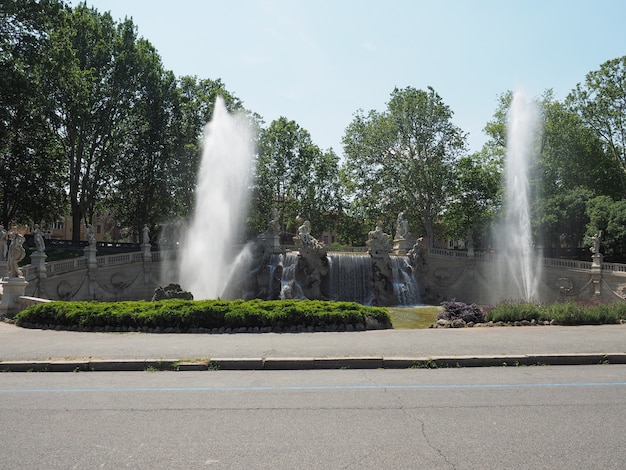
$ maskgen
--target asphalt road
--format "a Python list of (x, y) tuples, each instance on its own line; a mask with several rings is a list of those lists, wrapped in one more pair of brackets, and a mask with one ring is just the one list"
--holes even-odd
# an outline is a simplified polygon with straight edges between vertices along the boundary
[(3, 435), (0, 456), (2, 469), (132, 468), (137, 469), (302, 469), (587, 469), (623, 469), (626, 462), (626, 365), (598, 365), (586, 366), (386, 370), (151, 372), (77, 373), (0, 373), (0, 427)]

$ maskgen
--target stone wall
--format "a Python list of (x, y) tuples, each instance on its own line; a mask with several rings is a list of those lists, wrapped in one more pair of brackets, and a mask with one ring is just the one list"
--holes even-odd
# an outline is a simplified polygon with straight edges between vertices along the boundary
[[(50, 263), (46, 263), (46, 271), (43, 275), (31, 266), (22, 268), (28, 284), (24, 292), (26, 296), (57, 300), (97, 300), (106, 301), (129, 300), (149, 300), (157, 287), (176, 281), (175, 252), (154, 252), (150, 253), (135, 253), (98, 257), (96, 263), (87, 263), (84, 258)], [(498, 288), (500, 277), (497, 267), (497, 256), (479, 253), (469, 257), (465, 251), (431, 249), (414, 259), (413, 266), (423, 304), (434, 304), (454, 299), (468, 303), (493, 304), (500, 300), (513, 297)], [(538, 285), (538, 300), (544, 302), (572, 299), (585, 301), (596, 299), (601, 301), (622, 300), (626, 298), (626, 265), (607, 263), (596, 263), (571, 260), (543, 259), (543, 268)]]
[(85, 263), (85, 258), (48, 263), (45, 274), (29, 271), (28, 284), (25, 291), (25, 295), (35, 297), (56, 300), (94, 300), (107, 301), (130, 300), (150, 300), (156, 288), (167, 281), (162, 280), (162, 269), (168, 261), (162, 254), (153, 253), (154, 256), (145, 256), (141, 253), (130, 253), (126, 254), (106, 256), (96, 258), (96, 263)]
[[(468, 257), (465, 251), (435, 250), (428, 251), (414, 267), (423, 303), (438, 304), (442, 301), (453, 299), (467, 303), (492, 304), (505, 299), (511, 299), (515, 297), (501, 288), (501, 275), (498, 269), (497, 255), (481, 255), (474, 257)], [(537, 288), (537, 301), (550, 302), (569, 299), (584, 301), (595, 299), (602, 301), (623, 300), (626, 296), (626, 265), (604, 264), (596, 266), (591, 262), (583, 262), (574, 260), (544, 259)]]

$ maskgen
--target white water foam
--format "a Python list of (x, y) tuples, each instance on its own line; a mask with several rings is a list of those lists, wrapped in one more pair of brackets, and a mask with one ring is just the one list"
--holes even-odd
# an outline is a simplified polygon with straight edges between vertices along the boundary
[(228, 114), (223, 98), (217, 97), (212, 119), (205, 129), (203, 151), (196, 190), (195, 212), (185, 240), (179, 263), (179, 280), (182, 288), (191, 292), (195, 299), (217, 299), (223, 292), (228, 275), (229, 268), (235, 255), (229, 249), (238, 243), (238, 235), (249, 200), (248, 183), (253, 153), (252, 134), (245, 116)]
[(507, 145), (505, 165), (505, 220), (497, 235), (497, 243), (500, 248), (500, 278), (501, 284), (500, 295), (504, 295), (512, 299), (531, 300), (537, 298), (537, 292), (542, 266), (540, 258), (533, 246), (531, 228), (529, 175), (530, 167), (535, 156), (535, 147), (539, 122), (539, 111), (535, 103), (527, 98), (520, 92), (515, 92), (509, 111), (507, 127)]

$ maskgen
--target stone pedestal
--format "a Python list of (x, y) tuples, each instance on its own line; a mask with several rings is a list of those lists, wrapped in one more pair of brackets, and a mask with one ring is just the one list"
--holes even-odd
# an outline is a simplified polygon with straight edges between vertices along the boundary
[(393, 241), (393, 248), (392, 253), (396, 255), (406, 255), (413, 247), (416, 241), (411, 239), (400, 238)]
[(143, 243), (141, 246), (143, 261), (143, 278), (144, 284), (148, 284), (150, 282), (151, 276), (152, 255), (151, 254), (151, 243)]
[(603, 256), (601, 253), (597, 253), (592, 256), (592, 263), (591, 272), (592, 280), (594, 288), (594, 295), (598, 297), (601, 293), (602, 267)]
[(47, 255), (43, 252), (38, 251), (31, 254), (31, 264), (37, 268), (37, 274), (40, 279), (47, 277), (47, 270), (45, 262)]
[(7, 317), (11, 318), (19, 312), (18, 298), (25, 295), (25, 290), (28, 284), (24, 277), (5, 277), (0, 281), (0, 285), (2, 288), (2, 298), (0, 302), (0, 317)]
[(143, 256), (144, 260), (152, 260), (151, 251), (151, 244), (149, 243), (144, 243), (141, 245), (141, 249)]
[(84, 248), (84, 252), (85, 256), (87, 259), (88, 268), (91, 269), (96, 269), (97, 267), (96, 250), (97, 252), (96, 246), (92, 244), (90, 244)]
[(275, 253), (281, 253), (280, 244), (280, 238), (278, 234), (275, 234), (266, 232), (266, 233), (259, 234), (257, 238), (264, 248), (266, 252)]

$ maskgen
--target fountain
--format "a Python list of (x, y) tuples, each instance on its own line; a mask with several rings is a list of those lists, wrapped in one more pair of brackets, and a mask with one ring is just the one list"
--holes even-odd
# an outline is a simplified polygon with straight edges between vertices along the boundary
[(526, 99), (522, 93), (515, 92), (509, 110), (507, 128), (507, 145), (505, 165), (505, 198), (504, 205), (505, 215), (504, 224), (497, 230), (496, 239), (500, 249), (499, 265), (500, 295), (515, 299), (528, 300), (537, 298), (542, 265), (540, 261), (541, 255), (536, 253), (532, 243), (530, 212), (529, 168), (535, 153), (534, 149), (539, 113), (536, 104)]
[(378, 228), (370, 233), (368, 254), (327, 253), (326, 247), (311, 235), (310, 221), (303, 221), (294, 240), (296, 251), (288, 252), (281, 250), (279, 243), (279, 213), (273, 210), (266, 231), (250, 242), (238, 253), (229, 253), (229, 247), (234, 247), (248, 202), (247, 180), (252, 162), (251, 134), (244, 117), (228, 114), (223, 98), (217, 98), (212, 119), (205, 129), (204, 144), (196, 191), (195, 211), (180, 254), (177, 282), (196, 299), (235, 298), (285, 299), (290, 298), (336, 300), (378, 305), (415, 305), (421, 302), (409, 258), (406, 253), (411, 240), (403, 213), (399, 214), (399, 228), (394, 245), (401, 241), (408, 247), (394, 249), (395, 255), (390, 257), (391, 247), (388, 236)]
[(237, 258), (223, 298), (228, 299), (242, 298), (247, 299), (257, 298), (270, 300), (281, 299), (299, 299), (349, 301), (370, 305), (392, 306), (421, 304), (420, 294), (413, 271), (413, 259), (408, 255), (390, 255), (391, 247), (389, 237), (379, 226), (369, 234), (368, 253), (353, 253), (327, 252), (326, 247), (311, 235), (310, 221), (304, 221), (298, 230), (298, 235), (294, 237), (294, 250), (288, 251), (277, 245), (276, 215), (273, 214), (266, 232), (259, 235), (255, 241), (249, 243)]
[(234, 245), (248, 202), (248, 180), (253, 152), (251, 131), (244, 116), (228, 114), (223, 98), (217, 97), (212, 119), (205, 129), (203, 150), (196, 191), (195, 212), (185, 240), (179, 263), (179, 274), (180, 284), (193, 294), (195, 299), (211, 299), (221, 296), (226, 284), (227, 273), (233, 264), (234, 255), (228, 252), (228, 248)]

